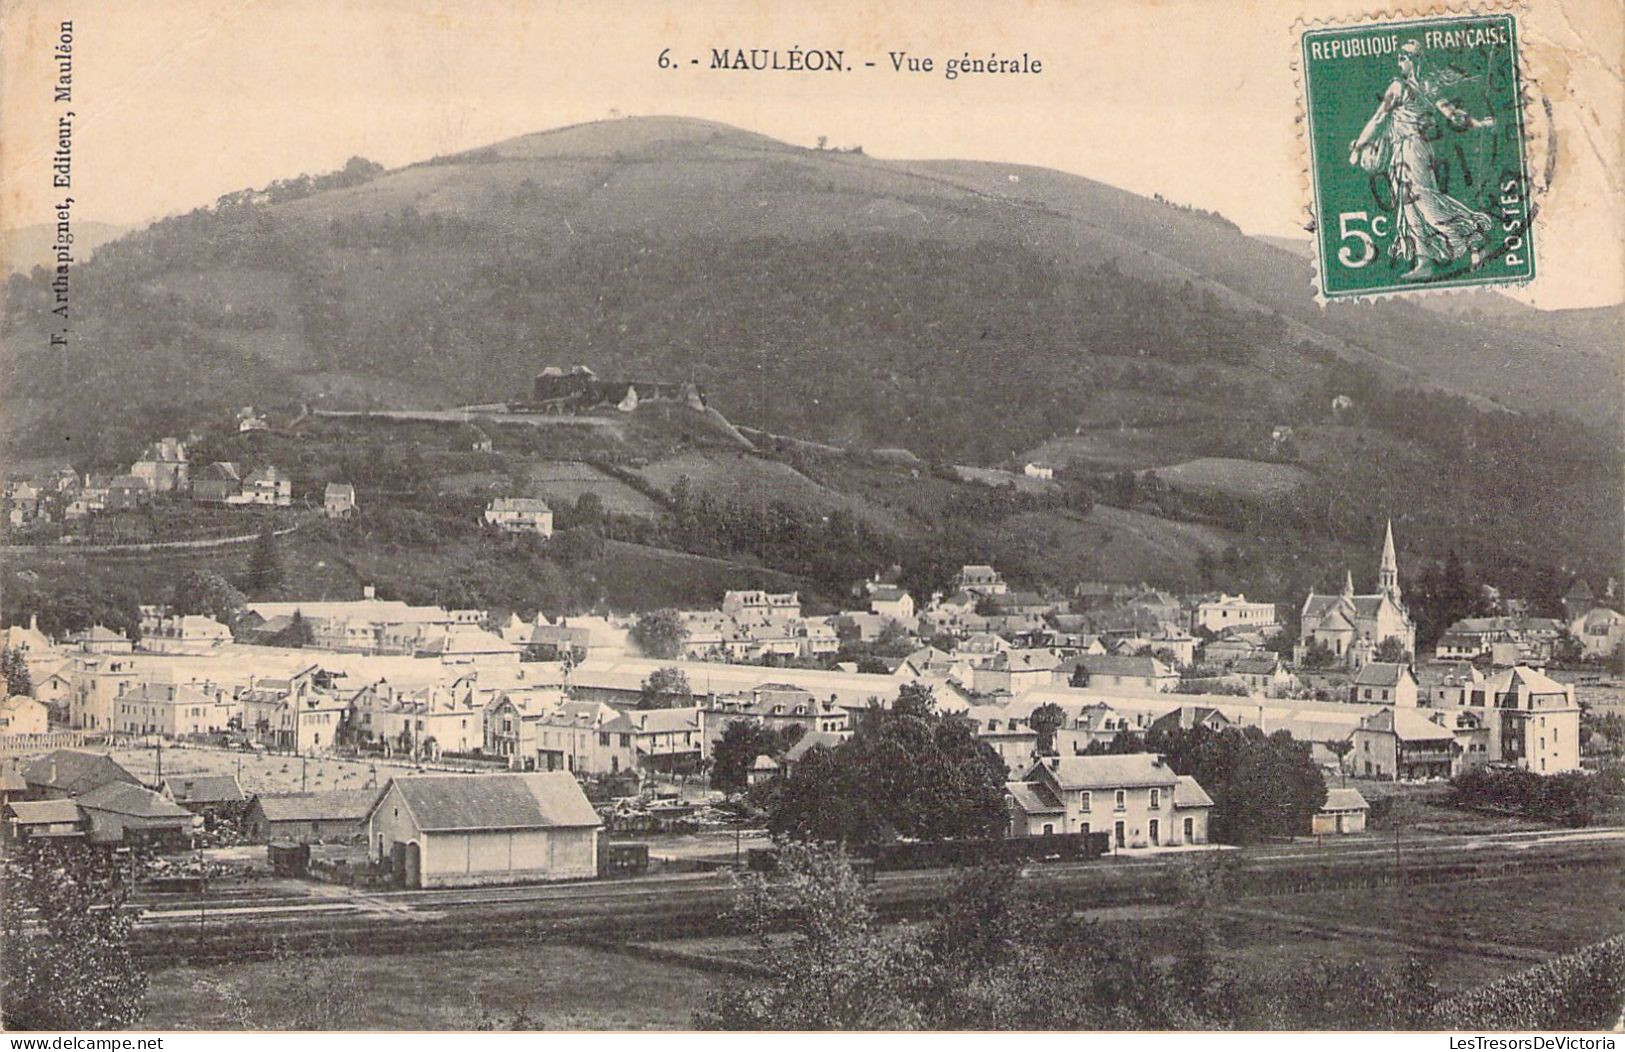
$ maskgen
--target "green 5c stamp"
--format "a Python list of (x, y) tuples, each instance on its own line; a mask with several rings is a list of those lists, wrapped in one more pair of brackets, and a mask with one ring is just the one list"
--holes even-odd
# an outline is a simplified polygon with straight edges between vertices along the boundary
[(1428, 289), (1528, 282), (1534, 277), (1533, 208), (1524, 138), (1515, 21), (1510, 13), (1367, 23), (1346, 27), (1305, 29), (1301, 37), (1301, 65), (1320, 292), (1328, 300)]

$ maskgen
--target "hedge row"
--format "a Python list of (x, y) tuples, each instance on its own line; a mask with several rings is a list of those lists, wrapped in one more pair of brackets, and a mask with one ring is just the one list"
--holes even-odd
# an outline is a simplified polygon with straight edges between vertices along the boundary
[(1543, 1031), (1613, 1029), (1625, 1007), (1625, 933), (1510, 976), (1479, 989), (1444, 1000), (1432, 1009), (1430, 1023), (1441, 1029)]
[(1454, 802), (1459, 805), (1507, 811), (1572, 827), (1587, 826), (1618, 813), (1625, 807), (1625, 776), (1617, 766), (1597, 773), (1574, 772), (1554, 775), (1543, 775), (1526, 771), (1478, 769), (1459, 776), (1454, 783)]

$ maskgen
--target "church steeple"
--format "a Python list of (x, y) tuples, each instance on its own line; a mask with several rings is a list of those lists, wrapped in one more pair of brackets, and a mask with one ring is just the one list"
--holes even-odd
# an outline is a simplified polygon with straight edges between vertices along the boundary
[(1346, 569), (1346, 575), (1345, 580), (1341, 594), (1343, 598), (1352, 598), (1354, 595), (1354, 587), (1351, 570)]
[(1391, 518), (1387, 526), (1379, 573), (1379, 590), (1386, 595), (1397, 605), (1401, 602), (1401, 594), (1398, 577), (1397, 559), (1393, 537)]

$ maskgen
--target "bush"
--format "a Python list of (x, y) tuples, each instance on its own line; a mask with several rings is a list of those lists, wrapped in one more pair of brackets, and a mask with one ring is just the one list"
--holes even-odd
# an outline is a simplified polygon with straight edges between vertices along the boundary
[(1507, 1031), (1610, 1030), (1617, 1022), (1625, 995), (1625, 934), (1616, 936), (1437, 1004), (1431, 1012), (1426, 1028)]
[(1489, 808), (1506, 811), (1571, 827), (1592, 825), (1625, 809), (1625, 771), (1615, 765), (1598, 773), (1575, 772), (1547, 775), (1518, 770), (1474, 770), (1460, 776), (1454, 782), (1453, 802), (1460, 806)]

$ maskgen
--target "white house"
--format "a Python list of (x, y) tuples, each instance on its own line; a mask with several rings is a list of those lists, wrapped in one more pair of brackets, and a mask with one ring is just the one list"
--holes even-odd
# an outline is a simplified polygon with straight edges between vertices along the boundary
[(327, 483), (324, 492), (324, 514), (329, 518), (348, 518), (357, 508), (354, 485), (347, 483)]
[(1244, 594), (1230, 595), (1221, 594), (1219, 599), (1199, 603), (1193, 617), (1193, 629), (1202, 628), (1221, 636), (1236, 631), (1258, 631), (1276, 626), (1280, 622), (1275, 604), (1248, 601)]
[(914, 600), (908, 592), (893, 585), (880, 585), (870, 592), (870, 612), (900, 622), (909, 623), (914, 620), (916, 611)]
[(545, 501), (534, 498), (500, 497), (492, 500), (484, 512), (484, 522), (508, 532), (523, 533), (535, 533), (548, 538), (553, 534), (553, 513)]
[(1571, 623), (1570, 632), (1580, 645), (1584, 656), (1608, 658), (1617, 653), (1622, 643), (1625, 643), (1625, 614), (1605, 607), (1596, 607)]
[(1158, 754), (1139, 754), (1047, 757), (1032, 765), (1020, 781), (1008, 784), (1012, 836), (1108, 832), (1114, 848), (1150, 848), (1207, 843), (1208, 814), (1214, 802), (1193, 778), (1176, 774)]
[(49, 711), (47, 706), (31, 697), (24, 695), (13, 695), (0, 702), (0, 736), (32, 734), (46, 734), (49, 730)]

